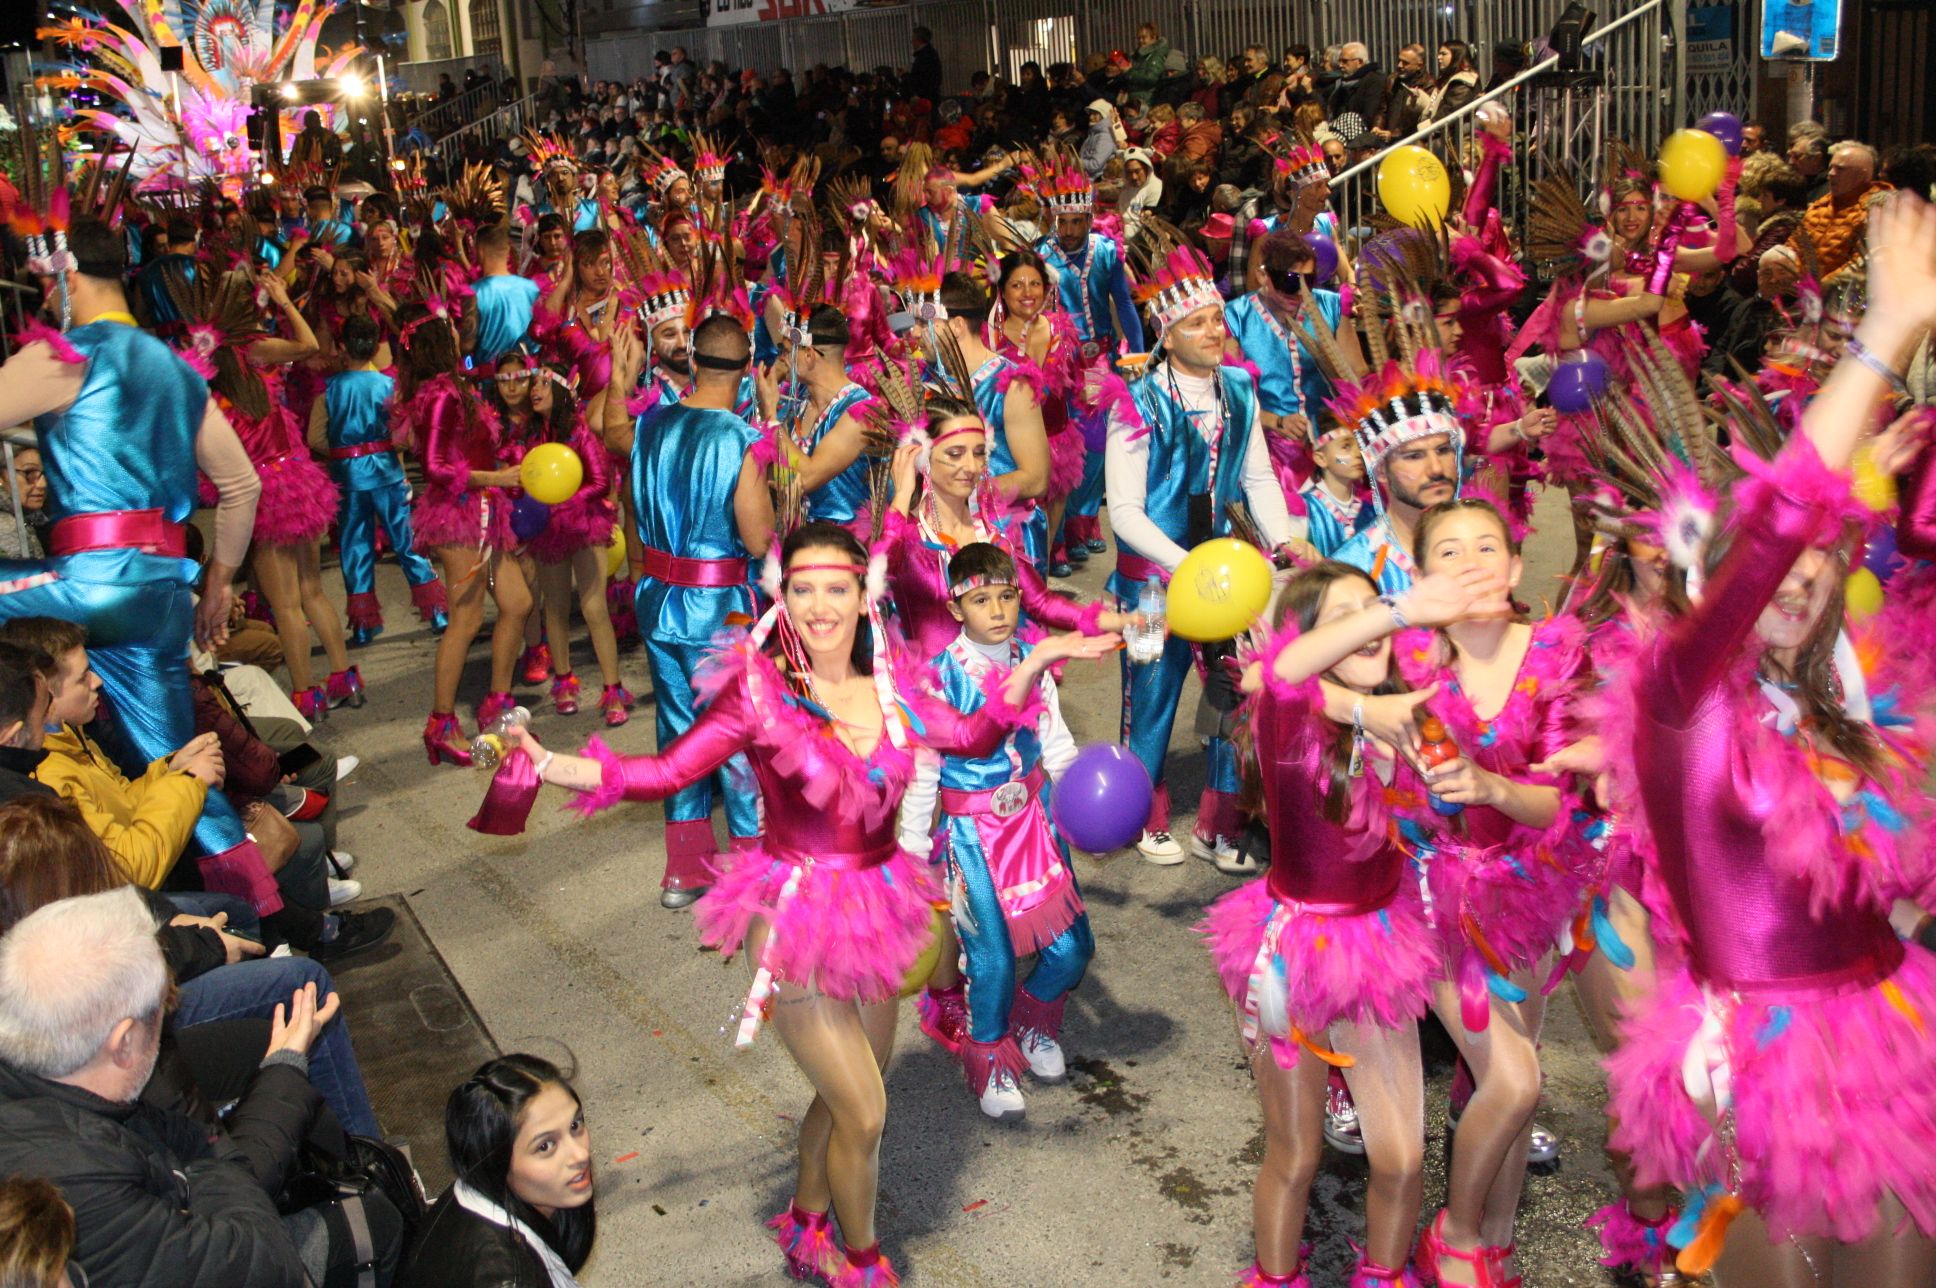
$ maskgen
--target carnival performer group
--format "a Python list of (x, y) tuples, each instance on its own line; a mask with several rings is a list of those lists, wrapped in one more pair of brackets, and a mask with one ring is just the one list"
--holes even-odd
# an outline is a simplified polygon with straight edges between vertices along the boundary
[[(13, 211), (46, 303), (0, 371), (0, 425), (33, 421), (46, 477), (46, 557), (0, 565), (0, 614), (82, 622), (131, 765), (167, 756), (192, 733), (187, 647), (223, 643), (239, 577), (261, 596), (304, 717), (354, 720), (366, 697), (356, 653), (390, 647), (376, 586), (391, 555), (436, 648), (420, 683), (430, 764), (471, 765), (477, 733), (503, 752), (475, 827), (512, 834), (548, 785), (580, 813), (662, 802), (661, 905), (690, 911), (699, 943), (747, 963), (739, 1045), (770, 1026), (810, 1086), (792, 1203), (769, 1222), (786, 1273), (847, 1288), (899, 1283), (875, 1220), (888, 1065), (904, 1000), (991, 1121), (1025, 1121), (1030, 1085), (1064, 1079), (1063, 1015), (1098, 953), (1057, 787), (1081, 760), (1073, 729), (1109, 726), (1153, 788), (1147, 820), (1122, 848), (1162, 867), (1194, 855), (1241, 879), (1197, 923), (1256, 1087), (1265, 1143), (1253, 1190), (1254, 1259), (1239, 1284), (1309, 1286), (1306, 1210), (1326, 1140), (1348, 1135), (1370, 1165), (1354, 1287), (1524, 1285), (1514, 1226), (1529, 1163), (1556, 1148), (1536, 1123), (1547, 1000), (1571, 978), (1605, 1059), (1617, 1194), (1592, 1217), (1608, 1265), (1647, 1283), (1925, 1288), (1936, 1281), (1936, 963), (1919, 941), (1936, 906), (1928, 769), (1936, 415), (1902, 400), (1900, 369), (1936, 320), (1936, 209), (1905, 193), (1873, 206), (1853, 291), (1804, 278), (1762, 365), (1713, 379), (1685, 283), (1746, 251), (1730, 170), (1705, 202), (1666, 197), (1648, 160), (1618, 149), (1603, 175), (1547, 174), (1527, 229), (1507, 229), (1497, 203), (1513, 125), (1485, 116), (1456, 212), (1340, 242), (1324, 150), (1309, 136), (1270, 142), (1276, 212), (1252, 225), (1241, 280), (1222, 280), (1200, 237), (1142, 210), (1129, 238), (1075, 153), (1048, 147), (959, 175), (917, 144), (885, 188), (822, 176), (810, 153), (739, 150), (695, 132), (650, 153), (638, 201), (555, 138), (531, 135), (532, 186), (514, 193), (488, 165), (353, 198), (326, 169), (282, 168), (276, 190), (308, 199), (292, 217), (263, 189), (134, 189), (104, 173), (32, 186)], [(1269, 607), (1228, 639), (1199, 641), (1163, 606), (1192, 550), (1229, 538), (1271, 567)], [(306, 933), (226, 797), (212, 790), (196, 833), (200, 881)], [(1430, 1016), (1459, 1052), (1445, 1204), (1424, 1213), (1425, 1083), (1419, 1028)], [(1564, 490), (1576, 557), (1557, 606), (1529, 611), (1520, 551), (1537, 488)], [(1206, 777), (1194, 810), (1172, 797), (1171, 743), (1194, 672)], [(1119, 653), (1121, 710), (1074, 711), (1060, 676)], [(637, 646), (651, 675), (655, 750), (646, 753), (621, 666)], [(1896, 553), (1887, 601), (1867, 602), (1854, 578), (1881, 543)], [(489, 674), (473, 711), (459, 708), (472, 644), (488, 631)], [(1115, 545), (1103, 598), (1059, 583)], [(576, 756), (550, 746), (560, 717), (603, 725)], [(574, 608), (600, 682), (595, 701), (574, 667)], [(207, 559), (188, 562), (196, 508), (212, 510)], [(519, 686), (549, 691), (536, 726), (518, 716)], [(1002, 177), (1005, 202), (961, 194)]]

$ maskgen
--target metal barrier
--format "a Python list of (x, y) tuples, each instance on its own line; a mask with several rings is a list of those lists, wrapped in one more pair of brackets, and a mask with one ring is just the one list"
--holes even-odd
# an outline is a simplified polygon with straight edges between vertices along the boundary
[(1570, 170), (1586, 189), (1596, 183), (1608, 143), (1622, 140), (1644, 155), (1652, 155), (1670, 122), (1679, 119), (1677, 86), (1667, 83), (1662, 22), (1674, 15), (1667, 0), (1644, 0), (1638, 6), (1592, 34), (1583, 42), (1580, 74), (1559, 73), (1559, 57), (1551, 55), (1466, 105), (1345, 169), (1332, 180), (1332, 203), (1342, 229), (1354, 238), (1363, 238), (1378, 207), (1374, 181), (1381, 163), (1392, 150), (1404, 146), (1426, 146), (1448, 166), (1472, 167), (1478, 160), (1473, 138), (1477, 113), (1489, 103), (1500, 103), (1513, 113), (1527, 163), (1517, 171), (1524, 181), (1508, 184), (1498, 197), (1502, 215), (1510, 229), (1525, 227), (1531, 185), (1558, 167)]
[(446, 173), (454, 177), (465, 156), (474, 144), (494, 144), (519, 133), (529, 125), (537, 124), (537, 94), (532, 94), (499, 109), (488, 116), (464, 126), (436, 141), (431, 150), (438, 158)]
[(478, 86), (451, 99), (434, 105), (411, 118), (409, 124), (424, 131), (433, 140), (470, 125), (497, 103), (500, 90), (499, 83), (492, 81)]

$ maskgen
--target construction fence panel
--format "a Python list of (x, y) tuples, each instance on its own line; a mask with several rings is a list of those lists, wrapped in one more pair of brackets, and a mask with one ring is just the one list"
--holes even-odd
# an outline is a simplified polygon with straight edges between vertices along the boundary
[(1045, 70), (1057, 63), (1075, 61), (1081, 37), (1080, 5), (1073, 0), (993, 0), (992, 32), (998, 69), (1012, 82), (1019, 81), (1021, 65), (1034, 60)]
[(832, 67), (848, 65), (845, 29), (841, 16), (791, 21), (782, 26), (786, 54), (784, 65), (797, 73), (820, 62)]
[(943, 0), (939, 3), (918, 4), (913, 8), (912, 25), (926, 26), (931, 32), (934, 46), (941, 59), (944, 73), (944, 86), (951, 90), (967, 90), (974, 72), (985, 71), (995, 75), (997, 67), (991, 60), (991, 42), (993, 27), (989, 0)]
[(1145, 22), (1154, 23), (1160, 35), (1174, 47), (1190, 53), (1194, 44), (1194, 4), (1190, 0), (1115, 0), (1113, 2), (1079, 6), (1085, 27), (1079, 53), (1085, 59), (1092, 53), (1107, 53), (1117, 49), (1133, 56), (1137, 48), (1136, 31)]
[[(786, 65), (785, 41), (782, 26), (770, 23), (755, 23), (733, 28), (714, 29), (722, 38), (723, 51), (719, 56), (735, 68), (749, 68), (768, 75)], [(796, 77), (805, 71), (804, 67), (794, 67)]]
[(1196, 6), (1195, 48), (1188, 50), (1194, 60), (1213, 55), (1229, 65), (1249, 44), (1263, 45), (1275, 66), (1286, 46), (1307, 36), (1298, 29), (1299, 15), (1297, 7), (1287, 0), (1255, 5), (1245, 0), (1199, 0)]
[(652, 51), (660, 46), (654, 43), (657, 33), (627, 32), (609, 35), (586, 42), (586, 74), (593, 81), (605, 80), (629, 83), (639, 75), (649, 74)]
[[(904, 67), (910, 65), (912, 53), (911, 33), (916, 20), (907, 6), (875, 10), (856, 10), (843, 15), (847, 41), (848, 58), (847, 65), (856, 72), (867, 71), (879, 66)], [(966, 88), (967, 74), (949, 65), (944, 52), (936, 48), (943, 61), (943, 87), (945, 92)]]

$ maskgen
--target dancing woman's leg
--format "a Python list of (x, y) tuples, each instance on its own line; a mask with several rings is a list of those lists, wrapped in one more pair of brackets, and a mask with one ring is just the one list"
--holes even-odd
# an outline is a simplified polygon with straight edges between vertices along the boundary
[(1423, 1200), (1424, 1108), (1422, 1061), (1416, 1021), (1394, 1030), (1371, 1024), (1337, 1023), (1329, 1029), (1333, 1048), (1352, 1054), (1357, 1063), (1343, 1073), (1356, 1105), (1370, 1173), (1366, 1202), (1366, 1259), (1379, 1266), (1402, 1268), (1410, 1254)]

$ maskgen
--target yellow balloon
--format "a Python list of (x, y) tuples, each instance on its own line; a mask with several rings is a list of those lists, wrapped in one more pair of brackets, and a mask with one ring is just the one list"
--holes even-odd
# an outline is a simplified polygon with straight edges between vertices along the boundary
[(1719, 138), (1703, 130), (1684, 129), (1674, 133), (1662, 145), (1659, 160), (1660, 183), (1669, 194), (1682, 201), (1703, 201), (1714, 195), (1725, 176), (1728, 160), (1726, 148)]
[(1884, 592), (1881, 582), (1871, 569), (1863, 567), (1850, 574), (1845, 583), (1845, 602), (1849, 615), (1857, 621), (1867, 620), (1880, 611), (1884, 603)]
[(1443, 223), (1448, 213), (1451, 191), (1449, 176), (1442, 162), (1428, 150), (1415, 144), (1392, 149), (1380, 163), (1377, 174), (1378, 195), (1386, 211), (1401, 224), (1417, 227), (1435, 227)]
[(1852, 460), (1852, 492), (1856, 499), (1872, 512), (1881, 513), (1894, 509), (1898, 502), (1897, 483), (1895, 478), (1879, 469), (1873, 461), (1869, 443), (1863, 443), (1857, 450)]
[(1181, 638), (1202, 643), (1229, 639), (1248, 629), (1266, 608), (1271, 589), (1271, 565), (1255, 547), (1234, 537), (1206, 541), (1187, 554), (1172, 577), (1167, 596), (1166, 615), (1170, 631)]
[(581, 486), (584, 476), (583, 463), (571, 447), (560, 443), (544, 443), (534, 448), (524, 457), (520, 467), (520, 481), (524, 491), (535, 499), (549, 505), (557, 505), (569, 500)]
[(608, 580), (618, 581), (626, 567), (627, 556), (626, 545), (622, 530), (615, 526), (613, 530), (612, 539), (605, 549), (606, 557), (606, 573)]
[(935, 907), (931, 912), (930, 936), (927, 945), (908, 971), (898, 995), (903, 999), (914, 997), (924, 988), (939, 963), (944, 939), (944, 911)]

